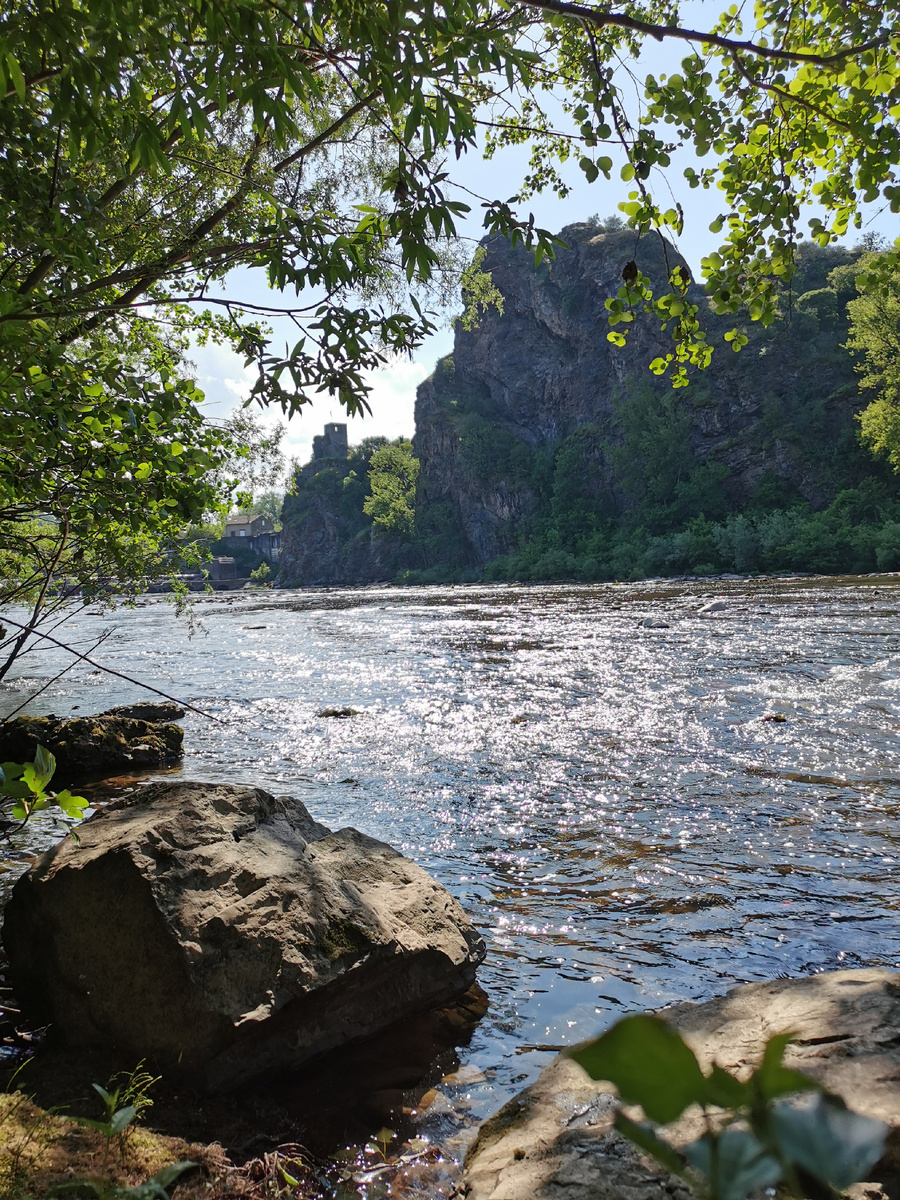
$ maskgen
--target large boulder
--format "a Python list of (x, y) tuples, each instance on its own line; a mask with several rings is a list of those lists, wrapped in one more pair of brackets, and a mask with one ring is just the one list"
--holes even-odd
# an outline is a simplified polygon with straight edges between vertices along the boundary
[[(707, 1072), (715, 1063), (743, 1078), (759, 1063), (766, 1040), (778, 1033), (792, 1032), (795, 1036), (784, 1057), (787, 1065), (814, 1077), (858, 1112), (881, 1119), (892, 1127), (885, 1159), (872, 1171), (873, 1180), (897, 1173), (900, 1138), (900, 973), (868, 968), (743, 986), (705, 1004), (682, 1004), (659, 1013), (680, 1031)], [(617, 1101), (604, 1083), (592, 1081), (573, 1060), (560, 1056), (528, 1087), (481, 1127), (466, 1159), (460, 1192), (468, 1200), (649, 1200), (670, 1200), (691, 1195), (685, 1184), (645, 1159), (612, 1129)], [(665, 1134), (674, 1144), (682, 1144), (702, 1134), (702, 1116), (689, 1112)], [(862, 1189), (859, 1194), (878, 1195), (878, 1187)]]
[(249, 787), (196, 783), (163, 783), (148, 787), (92, 816), (79, 828), (79, 843), (67, 839), (37, 861), (15, 887), (5, 915), (3, 934), (13, 986), (24, 1011), (74, 1046), (114, 1045), (136, 1057), (148, 1056), (169, 1074), (185, 1073), (209, 1087), (231, 1086), (249, 1077), (298, 1064), (343, 1043), (375, 1033), (411, 1013), (446, 1000), (470, 985), (484, 953), (484, 943), (457, 902), (421, 869), (387, 845), (348, 827), (333, 833), (313, 819), (300, 801)]
[(22, 717), (0, 724), (0, 760), (18, 762), (31, 761), (39, 744), (51, 751), (57, 760), (57, 776), (54, 782), (70, 781), (86, 774), (108, 772), (131, 767), (142, 768), (153, 767), (176, 761), (182, 756), (183, 730), (171, 720), (184, 716), (184, 709), (175, 704), (154, 704), (125, 706), (93, 716), (66, 718), (49, 715), (41, 717)]

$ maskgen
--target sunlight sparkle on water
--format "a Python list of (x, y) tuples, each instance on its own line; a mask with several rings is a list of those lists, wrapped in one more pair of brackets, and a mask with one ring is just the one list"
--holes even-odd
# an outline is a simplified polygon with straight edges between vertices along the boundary
[[(474, 1120), (535, 1074), (554, 1046), (579, 1041), (623, 1011), (720, 993), (736, 982), (862, 964), (900, 965), (897, 811), (900, 804), (900, 655), (896, 622), (900, 580), (761, 580), (744, 583), (608, 585), (594, 587), (452, 588), (218, 595), (198, 605), (206, 632), (191, 640), (162, 599), (134, 612), (80, 615), (71, 625), (76, 638), (117, 630), (103, 647), (108, 663), (219, 715), (222, 725), (187, 716), (184, 777), (248, 782), (298, 796), (326, 825), (352, 824), (408, 853), (450, 888), (470, 910), (488, 941), (489, 957), (479, 976), (492, 1004), (464, 1058), (491, 1076), (468, 1110)], [(125, 684), (76, 668), (44, 693), (34, 711), (93, 711), (137, 697)], [(11, 709), (28, 686), (49, 679), (62, 664), (49, 652), (0, 693)], [(698, 614), (713, 588), (730, 602), (722, 614)], [(338, 720), (317, 715), (327, 708), (351, 708), (358, 715)], [(669, 629), (643, 629), (641, 620), (663, 614)]]

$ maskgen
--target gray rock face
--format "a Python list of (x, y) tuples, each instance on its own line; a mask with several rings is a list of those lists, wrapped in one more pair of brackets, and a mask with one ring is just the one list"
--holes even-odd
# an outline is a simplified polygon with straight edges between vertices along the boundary
[(449, 893), (391, 847), (349, 828), (333, 833), (315, 821), (299, 801), (248, 787), (192, 783), (153, 785), (91, 817), (79, 830), (80, 844), (67, 840), (41, 858), (17, 884), (6, 910), (3, 932), (13, 985), (24, 1010), (75, 1046), (117, 1045), (137, 1057), (147, 1055), (169, 1073), (185, 1072), (209, 1086), (229, 1086), (259, 1074), (297, 1064), (341, 1044), (371, 1034), (413, 1012), (449, 998), (469, 985), (485, 952), (481, 938)]
[[(879, 1118), (892, 1126), (885, 1159), (872, 1174), (897, 1170), (900, 1146), (900, 973), (871, 969), (830, 973), (801, 979), (746, 985), (705, 1004), (684, 1004), (659, 1013), (682, 1033), (706, 1072), (715, 1063), (743, 1078), (760, 1060), (765, 1042), (776, 1033), (793, 1032), (796, 1038), (785, 1054), (785, 1064), (815, 1078), (859, 1113)], [(660, 1200), (691, 1195), (683, 1183), (642, 1157), (611, 1128), (617, 1101), (601, 1082), (592, 1081), (575, 1062), (560, 1056), (530, 1086), (482, 1126), (466, 1160), (461, 1192), (469, 1200)], [(665, 1135), (676, 1144), (684, 1144), (702, 1133), (702, 1117), (689, 1111)]]
[[(611, 495), (619, 512), (631, 505), (618, 468), (605, 448), (619, 441), (617, 406), (628, 403), (630, 388), (670, 390), (670, 382), (651, 375), (647, 364), (673, 347), (657, 321), (640, 315), (632, 325), (624, 348), (610, 343), (606, 300), (621, 288), (623, 267), (631, 260), (659, 286), (683, 260), (671, 245), (651, 236), (636, 242), (634, 232), (603, 232), (587, 224), (573, 224), (560, 231), (568, 246), (536, 269), (531, 253), (496, 236), (485, 241), (484, 267), (503, 296), (503, 313), (488, 309), (472, 332), (457, 325), (453, 353), (417, 391), (414, 449), (421, 462), (419, 507), (446, 504), (454, 513), (471, 563), (484, 563), (514, 549), (527, 520), (543, 503), (531, 480), (516, 471), (517, 451), (525, 447), (549, 450), (584, 430), (595, 444), (589, 454), (591, 487), (598, 496)], [(835, 442), (850, 428), (858, 402), (851, 361), (831, 355), (826, 362), (805, 352), (799, 327), (785, 327), (780, 344), (749, 348), (739, 356), (719, 347), (707, 372), (677, 400), (688, 422), (687, 437), (698, 462), (716, 462), (728, 469), (728, 494), (743, 504), (764, 475), (773, 475), (796, 490), (815, 508), (827, 500), (827, 480), (820, 465), (810, 461), (802, 441), (787, 442), (772, 434), (771, 414), (797, 390), (799, 383), (815, 379), (824, 407), (819, 419)], [(465, 446), (473, 413), (490, 425), (489, 455), (466, 457)], [(720, 335), (729, 325), (707, 314), (704, 322)], [(690, 297), (704, 309), (703, 290), (695, 286)]]
[[(377, 535), (371, 528), (354, 533), (343, 514), (336, 510), (327, 497), (315, 497), (308, 504), (306, 515), (296, 529), (286, 523), (276, 583), (280, 586), (315, 586), (358, 585), (392, 581), (398, 571), (411, 565), (410, 552), (397, 538)], [(292, 509), (292, 499), (289, 495), (285, 505), (286, 517)], [(303, 480), (309, 480), (311, 472), (303, 475)]]
[[(287, 498), (280, 581), (287, 585), (362, 583), (393, 579), (399, 571), (443, 564), (475, 568), (516, 549), (536, 513), (546, 512), (556, 453), (570, 439), (577, 440), (587, 496), (615, 518), (638, 502), (618, 454), (623, 442), (621, 415), (645, 388), (672, 397), (671, 382), (651, 374), (648, 363), (673, 349), (657, 319), (638, 315), (622, 348), (611, 343), (606, 301), (621, 289), (623, 268), (632, 260), (659, 288), (684, 261), (671, 245), (652, 235), (637, 240), (633, 231), (604, 231), (584, 222), (561, 230), (567, 246), (536, 269), (532, 253), (497, 236), (486, 239), (484, 267), (503, 296), (503, 311), (487, 310), (471, 332), (457, 324), (453, 352), (417, 390), (414, 445), (420, 464), (415, 521), (424, 549), (419, 551), (348, 521), (343, 501), (308, 486), (322, 467), (344, 470), (333, 461), (315, 460), (302, 470), (298, 494)], [(695, 462), (725, 467), (727, 496), (741, 507), (767, 478), (818, 508), (831, 498), (833, 469), (811, 445), (834, 447), (853, 437), (853, 413), (861, 404), (849, 355), (834, 352), (843, 335), (823, 347), (799, 313), (773, 327), (771, 341), (755, 341), (736, 356), (720, 338), (735, 320), (710, 313), (702, 288), (690, 289), (717, 349), (711, 367), (675, 396)], [(835, 249), (832, 266), (851, 259)]]

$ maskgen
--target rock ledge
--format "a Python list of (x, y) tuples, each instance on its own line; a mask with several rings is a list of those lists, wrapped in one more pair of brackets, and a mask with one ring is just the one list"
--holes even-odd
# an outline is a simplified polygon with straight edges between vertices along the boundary
[[(759, 1062), (765, 1042), (776, 1033), (793, 1032), (796, 1038), (785, 1054), (786, 1065), (813, 1076), (858, 1112), (884, 1120), (892, 1127), (885, 1157), (872, 1174), (877, 1181), (898, 1171), (900, 1157), (900, 974), (879, 968), (822, 974), (806, 978), (745, 985), (705, 1004), (683, 1004), (659, 1013), (680, 1031), (707, 1072), (714, 1062), (742, 1078)], [(670, 1200), (692, 1195), (684, 1184), (644, 1158), (611, 1128), (617, 1100), (570, 1059), (559, 1057), (531, 1085), (482, 1125), (466, 1159), (460, 1191), (468, 1200), (650, 1200)], [(678, 1145), (702, 1133), (690, 1111), (666, 1135)], [(878, 1196), (882, 1190), (854, 1185), (859, 1195)]]
[(42, 745), (54, 754), (57, 761), (57, 775), (54, 782), (70, 781), (81, 776), (131, 767), (146, 768), (176, 761), (182, 756), (183, 730), (171, 721), (186, 715), (179, 705), (151, 703), (122, 706), (93, 716), (64, 718), (50, 714), (42, 717), (21, 717), (0, 725), (0, 760), (17, 762), (31, 761), (38, 746)]

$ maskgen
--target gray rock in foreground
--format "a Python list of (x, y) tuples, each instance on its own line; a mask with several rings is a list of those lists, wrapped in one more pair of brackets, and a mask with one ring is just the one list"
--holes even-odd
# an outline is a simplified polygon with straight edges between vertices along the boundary
[[(793, 1032), (796, 1037), (784, 1056), (787, 1065), (813, 1076), (858, 1112), (884, 1120), (893, 1127), (882, 1168), (896, 1171), (900, 1136), (900, 974), (879, 968), (823, 974), (813, 977), (747, 985), (705, 1004), (684, 1004), (659, 1013), (682, 1033), (706, 1071), (715, 1063), (743, 1077), (759, 1062), (765, 1042), (776, 1033)], [(691, 1196), (684, 1183), (649, 1163), (611, 1129), (617, 1100), (570, 1059), (557, 1058), (535, 1082), (482, 1125), (466, 1159), (460, 1191), (469, 1200), (649, 1200)], [(689, 1112), (665, 1134), (678, 1145), (701, 1134), (701, 1118)], [(858, 1192), (879, 1195), (878, 1187)]]
[(313, 820), (301, 802), (248, 787), (193, 783), (164, 783), (145, 788), (90, 818), (79, 830), (80, 845), (67, 839), (41, 858), (17, 884), (6, 910), (3, 933), (14, 989), (27, 1015), (53, 1027), (71, 1046), (113, 1045), (137, 1058), (147, 1056), (168, 1072), (185, 1072), (209, 1086), (229, 1086), (255, 1075), (295, 1065), (348, 1041), (370, 1035), (415, 1011), (450, 998), (470, 984), (485, 951), (482, 940), (456, 901), (421, 869), (387, 845), (348, 828), (333, 833)]

